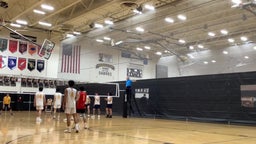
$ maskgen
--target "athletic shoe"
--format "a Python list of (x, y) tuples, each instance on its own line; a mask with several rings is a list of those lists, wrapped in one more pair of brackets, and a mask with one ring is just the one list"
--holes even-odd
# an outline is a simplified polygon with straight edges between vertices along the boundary
[(91, 116), (92, 119), (96, 119), (95, 118), (94, 114), (93, 116)]
[(109, 118), (112, 118), (112, 115), (110, 115)]
[(64, 129), (64, 133), (71, 133), (71, 129), (69, 128), (65, 130)]
[(106, 118), (109, 118), (109, 115), (106, 115)]
[(100, 119), (100, 115), (98, 115), (98, 119)]
[(84, 125), (84, 129), (88, 129), (88, 127), (86, 123)]
[(79, 131), (79, 125), (77, 124), (75, 124), (76, 133), (80, 132)]

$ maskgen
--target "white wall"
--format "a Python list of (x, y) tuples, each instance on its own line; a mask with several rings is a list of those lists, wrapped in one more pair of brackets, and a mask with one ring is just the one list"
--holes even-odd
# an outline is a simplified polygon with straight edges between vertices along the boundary
[[(114, 48), (110, 46), (103, 45), (102, 43), (99, 43), (94, 40), (84, 38), (78, 39), (73, 38), (66, 40), (62, 42), (65, 43), (76, 44), (81, 45), (81, 73), (79, 74), (73, 74), (61, 73), (60, 70), (61, 66), (59, 64), (58, 78), (67, 80), (72, 79), (77, 81), (86, 82), (107, 82), (125, 80), (126, 78), (127, 72), (127, 68), (139, 68), (143, 70), (143, 76), (144, 77), (138, 79), (144, 79), (154, 78), (155, 76), (155, 67), (156, 61), (151, 60), (150, 59), (148, 64), (144, 65), (142, 60), (140, 60), (125, 58), (121, 57), (121, 51)], [(99, 75), (99, 70), (100, 72), (101, 68), (96, 68), (96, 65), (101, 63), (106, 63), (114, 66), (116, 68), (113, 70), (109, 69), (109, 71), (113, 75), (109, 76), (103, 75)], [(99, 59), (99, 53), (103, 53), (112, 56), (113, 60), (112, 62), (100, 62)], [(61, 57), (58, 62), (61, 63)], [(133, 79), (137, 79), (139, 78), (131, 78)]]
[[(243, 44), (245, 45), (235, 46), (231, 46), (227, 48), (220, 49), (214, 50), (207, 50), (199, 52), (193, 52), (189, 53), (195, 58), (188, 58), (188, 60), (184, 62), (178, 62), (176, 56), (164, 57), (159, 60), (158, 64), (168, 66), (168, 77), (188, 76), (195, 75), (201, 75), (214, 74), (227, 73), (242, 72), (255, 71), (256, 69), (256, 65), (254, 64), (256, 59), (256, 51), (252, 48), (256, 45), (254, 44)], [(224, 50), (229, 52), (229, 54), (225, 55), (223, 53)], [(249, 59), (245, 59), (244, 56), (249, 56)], [(216, 63), (212, 63), (211, 60), (216, 60)], [(204, 64), (204, 60), (208, 62), (208, 64)]]

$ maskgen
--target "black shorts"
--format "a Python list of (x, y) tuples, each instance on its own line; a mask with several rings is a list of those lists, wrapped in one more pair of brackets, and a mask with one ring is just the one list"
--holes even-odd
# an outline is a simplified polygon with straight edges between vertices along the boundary
[(96, 109), (100, 109), (100, 105), (94, 105), (95, 110)]
[(112, 108), (112, 104), (107, 104), (106, 108), (107, 107), (108, 108)]
[(4, 104), (3, 108), (3, 112), (5, 109), (10, 110), (12, 108), (10, 107), (9, 109), (8, 104)]
[(84, 113), (85, 113), (85, 109), (77, 109), (76, 112), (81, 114)]

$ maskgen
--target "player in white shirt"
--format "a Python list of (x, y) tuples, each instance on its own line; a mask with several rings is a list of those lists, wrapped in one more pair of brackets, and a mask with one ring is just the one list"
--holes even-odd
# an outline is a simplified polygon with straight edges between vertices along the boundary
[(35, 106), (37, 111), (37, 115), (36, 122), (40, 122), (39, 123), (42, 121), (41, 116), (42, 111), (44, 108), (44, 106), (46, 102), (45, 95), (42, 91), (43, 91), (43, 87), (39, 87), (39, 92), (36, 92), (34, 99), (34, 106)]
[(86, 100), (86, 106), (87, 112), (87, 116), (90, 117), (90, 104), (91, 100), (89, 96), (90, 95), (87, 95)]
[(106, 99), (105, 100), (107, 101), (106, 112), (106, 118), (112, 118), (112, 109), (113, 99), (111, 95), (113, 94), (109, 93), (108, 94), (108, 95)]
[(93, 117), (92, 117), (94, 120), (95, 116), (95, 111), (97, 110), (98, 111), (97, 115), (98, 113), (98, 119), (100, 119), (100, 97), (97, 92), (96, 94), (95, 92), (94, 101), (93, 113)]
[(71, 133), (71, 116), (73, 116), (75, 124), (75, 129), (78, 134), (79, 130), (78, 119), (76, 116), (76, 101), (78, 97), (79, 99), (78, 93), (77, 95), (77, 90), (74, 88), (73, 87), (75, 84), (76, 83), (72, 80), (68, 81), (68, 83), (69, 87), (65, 89), (65, 91), (63, 101), (63, 107), (65, 111), (67, 119), (67, 130), (63, 131), (66, 133)]
[[(56, 116), (56, 113), (57, 111), (60, 112), (61, 105), (62, 99), (62, 93), (60, 93), (58, 88), (57, 87), (56, 92), (54, 95), (53, 108), (54, 106), (54, 113), (53, 117), (55, 120)], [(58, 112), (58, 116), (57, 120), (59, 120), (60, 115)]]

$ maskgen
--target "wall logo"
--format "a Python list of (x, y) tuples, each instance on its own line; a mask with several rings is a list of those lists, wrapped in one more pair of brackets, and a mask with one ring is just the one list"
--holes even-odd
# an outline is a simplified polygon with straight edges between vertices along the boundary
[(113, 76), (112, 75), (111, 69), (113, 72), (115, 69), (116, 68), (112, 65), (104, 63), (100, 63), (102, 64), (97, 64), (96, 67), (96, 69), (101, 69), (99, 71), (99, 75), (109, 76)]

